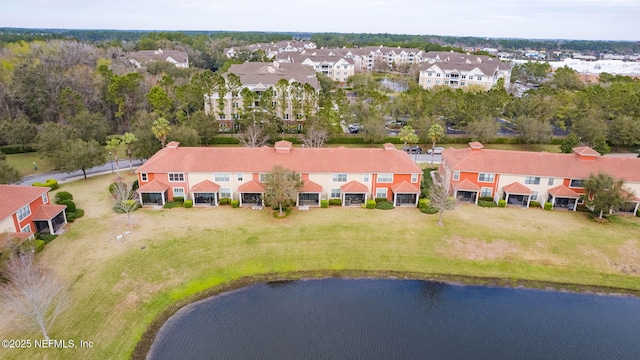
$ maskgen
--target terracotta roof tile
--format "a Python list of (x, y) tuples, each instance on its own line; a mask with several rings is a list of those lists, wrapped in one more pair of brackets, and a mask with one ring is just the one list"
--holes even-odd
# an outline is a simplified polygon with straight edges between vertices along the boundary
[(65, 205), (42, 205), (37, 209), (33, 215), (33, 220), (44, 220), (44, 221), (53, 219), (55, 217), (68, 207)]
[(518, 182), (515, 182), (510, 184), (503, 187), (503, 191), (510, 194), (530, 195), (534, 193), (529, 189), (529, 188), (522, 184)]
[(208, 193), (217, 193), (221, 186), (209, 180), (204, 180), (191, 187), (191, 192)]
[(601, 154), (591, 148), (587, 146), (582, 146), (580, 147), (576, 147), (572, 149), (575, 153), (584, 156), (600, 156)]
[(152, 181), (144, 185), (140, 186), (137, 192), (141, 193), (152, 192), (162, 192), (166, 191), (169, 187), (168, 185), (162, 182), (156, 180), (152, 180)]
[(263, 186), (259, 183), (253, 180), (243, 184), (238, 187), (238, 192), (245, 193), (263, 193), (265, 190)]
[(420, 188), (416, 185), (408, 183), (407, 181), (402, 181), (404, 182), (395, 185), (391, 188), (394, 193), (419, 193), (421, 192)]
[(556, 187), (549, 189), (548, 193), (552, 195), (555, 197), (562, 197), (579, 198), (580, 194), (577, 193), (570, 189), (564, 185), (561, 185)]
[(302, 187), (300, 192), (309, 193), (319, 193), (323, 191), (323, 190), (322, 186), (314, 182), (309, 180), (304, 183)]
[(344, 193), (368, 193), (369, 191), (366, 185), (363, 184), (354, 180), (353, 180), (341, 186), (341, 192)]
[(0, 220), (4, 220), (14, 214), (23, 207), (29, 204), (49, 191), (48, 187), (23, 186), (15, 185), (0, 185)]
[(467, 179), (464, 179), (464, 180), (458, 183), (453, 185), (453, 187), (457, 190), (476, 191), (480, 191), (480, 187)]

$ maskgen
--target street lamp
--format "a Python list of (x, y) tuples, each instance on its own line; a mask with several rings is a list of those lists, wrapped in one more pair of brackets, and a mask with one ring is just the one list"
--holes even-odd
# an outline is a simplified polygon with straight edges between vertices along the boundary
[[(113, 162), (111, 159), (110, 161), (112, 173), (114, 172), (113, 163)], [(111, 157), (112, 153), (113, 152), (109, 152), (109, 156)]]

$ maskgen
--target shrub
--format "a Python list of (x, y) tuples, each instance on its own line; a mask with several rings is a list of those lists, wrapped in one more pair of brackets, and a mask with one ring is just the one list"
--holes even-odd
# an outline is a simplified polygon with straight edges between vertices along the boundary
[(327, 200), (321, 200), (320, 202), (321, 208), (328, 208), (329, 204), (329, 201)]
[(24, 149), (22, 145), (10, 145), (0, 146), (0, 152), (1, 152), (8, 155), (13, 154), (18, 154), (28, 152), (28, 153), (37, 151), (37, 147), (36, 144), (28, 144), (24, 147)]
[(239, 142), (237, 138), (228, 136), (217, 136), (210, 140), (211, 145), (230, 145), (239, 144)]
[(636, 212), (636, 216), (639, 217), (640, 217), (640, 209)]
[(192, 208), (193, 206), (193, 200), (191, 199), (187, 199), (189, 200), (184, 201), (184, 207), (187, 208)]
[(506, 200), (502, 199), (501, 198), (498, 202), (498, 207), (502, 208), (506, 207)]
[(108, 189), (110, 194), (113, 195), (114, 195), (117, 190), (118, 182), (114, 182), (109, 185), (109, 189)]
[(376, 204), (376, 208), (378, 209), (385, 210), (389, 210), (394, 208), (394, 206), (392, 202), (388, 201), (381, 201)]
[(131, 188), (132, 191), (137, 191), (135, 190), (139, 189), (139, 181), (136, 179), (137, 180), (133, 181)]
[(579, 205), (576, 207), (576, 211), (582, 212), (586, 212), (589, 213), (592, 211), (587, 206), (583, 205)]
[(238, 200), (231, 200), (230, 203), (231, 207), (234, 208), (238, 208), (240, 205), (240, 201)]
[(489, 201), (479, 200), (478, 202), (478, 206), (489, 208), (493, 207), (497, 207), (497, 204), (493, 201)]
[[(85, 213), (83, 209), (76, 209), (75, 213), (74, 211), (75, 217), (76, 219), (79, 218), (83, 217)], [(138, 203), (138, 208), (139, 208), (143, 205), (139, 204)]]
[(493, 197), (489, 196), (483, 196), (478, 198), (479, 201), (485, 201), (492, 202), (494, 201)]
[(184, 205), (184, 203), (182, 202), (169, 201), (164, 204), (163, 208), (172, 209), (170, 208), (183, 207)]
[(47, 244), (54, 240), (59, 235), (51, 234), (42, 234), (38, 235), (39, 240), (41, 240), (45, 243), (43, 244)]
[(39, 252), (43, 250), (45, 245), (45, 242), (42, 240), (36, 240), (34, 243), (34, 250), (37, 252)]
[(60, 204), (60, 201), (67, 200), (73, 200), (73, 197), (71, 193), (64, 191), (62, 191), (57, 193), (56, 192), (54, 200), (56, 204)]
[(376, 200), (374, 200), (368, 199), (366, 203), (366, 208), (369, 209), (375, 209), (376, 207)]
[(537, 207), (541, 207), (541, 206), (540, 202), (536, 201), (530, 201), (529, 206), (530, 208)]
[(184, 203), (184, 196), (174, 196), (173, 199), (174, 202), (177, 202)]
[(328, 203), (329, 203), (330, 206), (341, 206), (342, 204), (342, 200), (340, 199), (329, 199)]
[(420, 210), (422, 213), (431, 214), (435, 214), (439, 212), (440, 211), (436, 208), (432, 207), (428, 206), (430, 207), (420, 208)]
[(388, 201), (387, 198), (375, 198), (375, 203), (383, 202), (384, 201)]
[(76, 213), (74, 212), (66, 212), (66, 216), (67, 222), (71, 223), (75, 221), (76, 217)]
[(229, 205), (231, 201), (231, 199), (229, 198), (221, 198), (219, 202), (219, 205)]
[(53, 179), (47, 179), (45, 183), (35, 182), (31, 185), (33, 186), (44, 187), (49, 187), (51, 191), (52, 190), (55, 190), (59, 188), (59, 185), (57, 180)]
[(544, 210), (551, 210), (552, 208), (552, 203), (550, 202), (545, 202), (544, 206)]
[(418, 204), (418, 208), (423, 209), (431, 207), (431, 201), (430, 199), (422, 198), (424, 199), (419, 199)]
[(67, 207), (65, 210), (67, 213), (76, 211), (76, 204), (71, 200), (63, 200), (58, 203), (58, 204), (62, 205), (66, 205)]

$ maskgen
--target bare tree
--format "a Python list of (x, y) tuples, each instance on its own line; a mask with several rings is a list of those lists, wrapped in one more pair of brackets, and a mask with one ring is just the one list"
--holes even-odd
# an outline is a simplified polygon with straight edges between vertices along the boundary
[(131, 230), (132, 222), (131, 213), (138, 209), (139, 205), (135, 198), (135, 191), (129, 191), (127, 184), (121, 181), (116, 181), (118, 182), (113, 183), (110, 189), (112, 193), (113, 201), (113, 210), (117, 213), (123, 213), (127, 215), (128, 225)]
[(306, 135), (302, 139), (304, 145), (311, 148), (318, 148), (323, 147), (325, 143), (329, 138), (329, 134), (327, 130), (314, 126), (308, 129)]
[(247, 127), (245, 133), (238, 136), (238, 141), (246, 147), (260, 147), (266, 145), (270, 137), (266, 134), (258, 124), (254, 124)]
[(443, 212), (446, 210), (453, 210), (455, 203), (455, 199), (449, 195), (450, 183), (450, 175), (448, 171), (445, 172), (445, 178), (440, 180), (437, 184), (435, 183), (429, 190), (429, 197), (431, 201), (431, 206), (439, 210), (439, 218), (438, 223), (439, 227), (444, 225), (442, 220), (443, 216)]
[(16, 319), (21, 325), (37, 328), (48, 341), (48, 333), (56, 318), (66, 307), (68, 298), (64, 287), (50, 271), (46, 270), (34, 263), (34, 254), (28, 251), (25, 255), (15, 256), (8, 261), (6, 265), (4, 275), (8, 281), (1, 289), (0, 296), (4, 305), (16, 315)]
[(265, 196), (268, 204), (274, 207), (278, 206), (280, 216), (283, 216), (283, 206), (285, 207), (290, 204), (295, 204), (295, 199), (303, 184), (299, 173), (285, 168), (280, 165), (276, 165), (272, 169), (266, 176), (265, 188), (266, 188)]

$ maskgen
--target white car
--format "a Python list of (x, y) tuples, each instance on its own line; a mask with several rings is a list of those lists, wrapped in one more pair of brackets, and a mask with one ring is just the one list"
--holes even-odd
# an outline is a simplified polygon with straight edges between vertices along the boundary
[(432, 149), (428, 149), (427, 152), (429, 154), (442, 154), (442, 153), (444, 149), (443, 147), (436, 147)]

